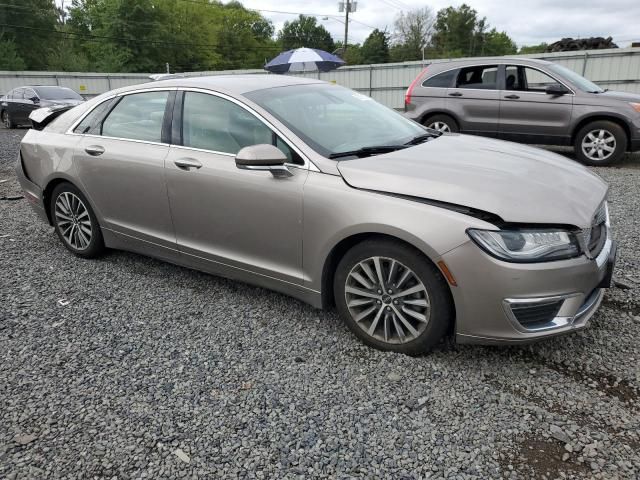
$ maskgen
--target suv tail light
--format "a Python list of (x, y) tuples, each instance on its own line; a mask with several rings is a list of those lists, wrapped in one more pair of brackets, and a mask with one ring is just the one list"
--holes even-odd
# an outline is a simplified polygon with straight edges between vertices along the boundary
[(420, 73), (412, 82), (409, 86), (405, 94), (405, 110), (406, 112), (410, 103), (411, 105), (411, 98), (413, 90), (418, 82), (423, 76), (428, 67), (425, 67)]

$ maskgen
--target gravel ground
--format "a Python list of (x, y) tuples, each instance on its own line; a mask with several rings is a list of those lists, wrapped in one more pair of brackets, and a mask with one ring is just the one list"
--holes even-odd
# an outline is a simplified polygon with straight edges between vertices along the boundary
[[(275, 478), (638, 478), (640, 474), (640, 343), (640, 236), (640, 158), (635, 154), (618, 167), (597, 169), (611, 185), (611, 213), (621, 250), (616, 277), (632, 289), (611, 289), (587, 331), (529, 346), (503, 348), (448, 346), (418, 359), (373, 350), (361, 345), (332, 312), (324, 313), (285, 296), (127, 253), (113, 252), (96, 261), (83, 261), (68, 254), (49, 228), (38, 221), (24, 200), (0, 200), (0, 478), (187, 478), (210, 477)], [(0, 197), (19, 192), (12, 169), (22, 130), (0, 130), (0, 182)]]

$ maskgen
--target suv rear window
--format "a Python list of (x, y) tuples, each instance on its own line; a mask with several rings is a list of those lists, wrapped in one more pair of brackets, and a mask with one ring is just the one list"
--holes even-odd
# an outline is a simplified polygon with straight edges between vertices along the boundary
[(423, 87), (428, 87), (447, 88), (451, 86), (456, 75), (459, 70), (455, 69), (453, 70), (447, 71), (433, 76), (424, 81), (422, 84)]
[(456, 85), (457, 88), (481, 89), (497, 89), (497, 65), (478, 66), (462, 68), (457, 78)]

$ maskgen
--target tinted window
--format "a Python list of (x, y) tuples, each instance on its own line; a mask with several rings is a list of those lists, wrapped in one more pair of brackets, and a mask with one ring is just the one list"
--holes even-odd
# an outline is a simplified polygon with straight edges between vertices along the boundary
[(166, 103), (169, 93), (165, 91), (156, 91), (127, 95), (122, 98), (104, 121), (102, 127), (102, 135), (113, 137), (157, 142), (161, 142), (161, 133)]
[(490, 66), (479, 66), (463, 68), (461, 69), (456, 82), (456, 87), (461, 88), (486, 89), (496, 89), (497, 66), (494, 65)]
[(52, 86), (50, 87), (44, 86), (46, 87), (39, 87), (35, 88), (37, 93), (40, 98), (50, 100), (61, 100), (66, 99), (79, 100), (83, 100), (83, 97), (82, 97), (74, 91), (68, 88), (64, 87), (56, 87)]
[(35, 97), (39, 97), (38, 96), (34, 90), (30, 89), (24, 89), (24, 98), (29, 100)]
[(208, 94), (192, 92), (185, 92), (183, 116), (183, 144), (186, 146), (220, 152), (235, 154), (243, 147), (258, 144), (273, 144), (273, 133), (267, 126), (246, 110), (228, 100)]
[(545, 73), (533, 68), (521, 66), (506, 66), (505, 86), (506, 90), (526, 91), (537, 92), (545, 92), (547, 86), (557, 84), (557, 81)]
[(424, 81), (422, 85), (424, 87), (435, 87), (446, 88), (451, 86), (454, 78), (458, 71), (456, 70), (449, 70), (451, 71), (441, 73), (430, 78)]
[(108, 100), (102, 103), (95, 108), (78, 124), (74, 130), (75, 133), (86, 134), (84, 133), (101, 134), (101, 125), (100, 121), (113, 103), (113, 98), (112, 100)]

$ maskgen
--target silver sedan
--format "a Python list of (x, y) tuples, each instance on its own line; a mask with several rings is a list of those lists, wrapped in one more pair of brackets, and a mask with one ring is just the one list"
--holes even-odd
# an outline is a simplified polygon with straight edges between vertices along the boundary
[(367, 344), (377, 348), (412, 354), (427, 351), (447, 335), (466, 343), (526, 342), (583, 328), (598, 307), (611, 278), (616, 248), (610, 236), (606, 199), (608, 185), (584, 167), (555, 154), (508, 142), (429, 130), (355, 91), (315, 80), (273, 75), (250, 75), (168, 80), (111, 91), (73, 109), (41, 109), (31, 114), (34, 127), (23, 139), (16, 171), (26, 196), (42, 219), (53, 225), (65, 248), (80, 257), (93, 258), (108, 248), (129, 250), (185, 266), (277, 290), (321, 308), (335, 307), (350, 329)]

